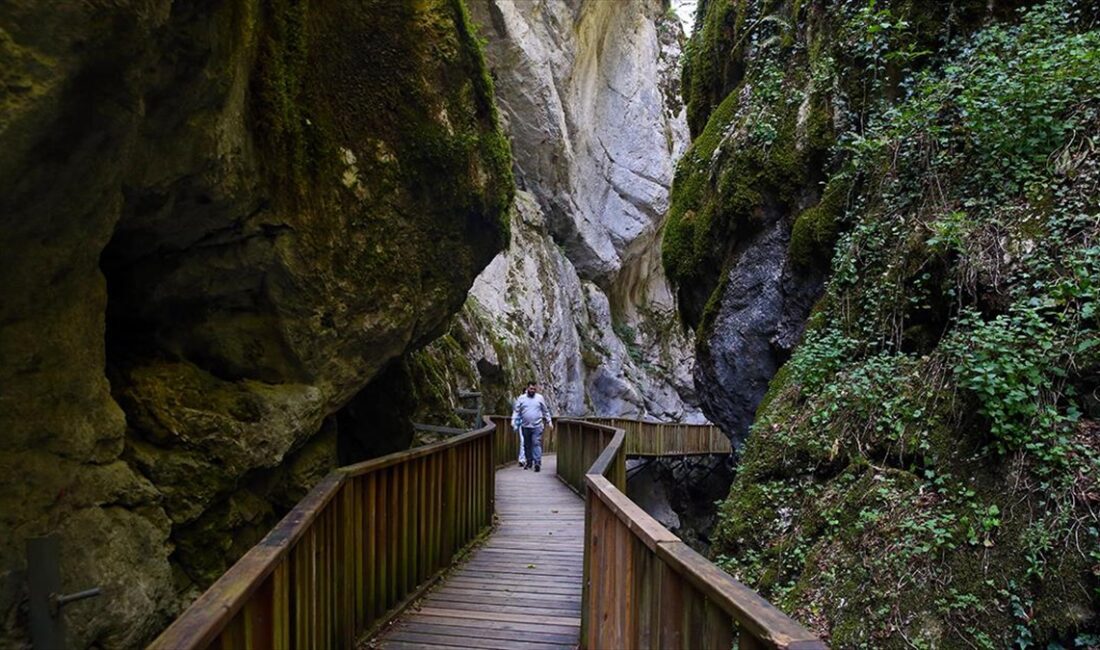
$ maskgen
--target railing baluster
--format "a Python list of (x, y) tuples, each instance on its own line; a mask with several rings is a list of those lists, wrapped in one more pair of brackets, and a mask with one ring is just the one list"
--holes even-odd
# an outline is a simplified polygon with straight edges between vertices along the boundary
[(402, 537), (402, 542), (400, 550), (402, 570), (399, 594), (395, 602), (400, 600), (417, 585), (413, 577), (414, 565), (413, 554), (414, 544), (412, 528), (413, 524), (412, 509), (412, 483), (410, 475), (411, 468), (409, 463), (401, 464), (402, 487), (401, 500), (402, 504), (401, 511), (402, 525), (401, 529)]

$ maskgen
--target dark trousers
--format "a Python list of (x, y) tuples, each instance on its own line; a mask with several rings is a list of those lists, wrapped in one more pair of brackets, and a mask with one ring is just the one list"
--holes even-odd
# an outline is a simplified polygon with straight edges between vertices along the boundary
[(542, 427), (521, 427), (523, 438), (524, 452), (528, 465), (532, 465), (541, 466), (542, 452), (541, 440), (542, 436)]

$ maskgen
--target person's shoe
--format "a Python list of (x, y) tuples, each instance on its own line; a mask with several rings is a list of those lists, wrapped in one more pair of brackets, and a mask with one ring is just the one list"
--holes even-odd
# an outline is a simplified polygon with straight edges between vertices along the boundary
[(534, 467), (534, 472), (538, 473), (539, 472), (541, 471), (541, 465), (537, 464)]
[(525, 462), (521, 461), (518, 463), (520, 468), (525, 468)]
[(526, 470), (530, 469), (531, 466), (530, 463), (526, 463), (524, 464), (523, 465), (523, 469)]

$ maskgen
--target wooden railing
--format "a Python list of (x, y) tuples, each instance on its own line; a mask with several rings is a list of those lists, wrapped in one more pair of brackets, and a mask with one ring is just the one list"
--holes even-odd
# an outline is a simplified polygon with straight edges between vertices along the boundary
[(467, 546), (490, 527), (494, 508), (495, 470), (505, 441), (494, 424), (446, 441), (335, 470), (319, 483), (265, 538), (238, 561), (153, 642), (151, 648), (176, 650), (186, 648), (352, 648), (361, 635), (389, 619), (423, 590)]
[(678, 423), (661, 423), (622, 418), (584, 418), (585, 422), (599, 424), (622, 429), (626, 432), (626, 455), (633, 457), (658, 456), (683, 456), (733, 453), (729, 438), (716, 426), (711, 424), (701, 425)]
[[(732, 448), (728, 437), (714, 424), (699, 425), (676, 423), (660, 423), (621, 418), (607, 418), (585, 417), (583, 422), (623, 429), (626, 433), (626, 455), (632, 457), (681, 456), (732, 453)], [(497, 425), (498, 459), (516, 458), (518, 454), (518, 435), (511, 430), (509, 416), (493, 415), (487, 417)], [(542, 440), (543, 453), (556, 453), (559, 446), (558, 440), (564, 435), (569, 435), (568, 425), (560, 425), (544, 430)], [(583, 476), (591, 462), (572, 468), (564, 468), (564, 472), (570, 472), (576, 478), (567, 482), (579, 492), (583, 487)], [(558, 463), (558, 474), (564, 473), (560, 457)], [(572, 418), (560, 418), (558, 422), (570, 422)], [(599, 454), (597, 450), (592, 456), (591, 461)]]
[[(153, 642), (151, 648), (351, 648), (365, 633), (385, 623), (422, 592), (471, 543), (490, 527), (494, 508), (495, 467), (515, 461), (519, 442), (507, 417), (491, 416), (487, 426), (452, 439), (332, 471), (258, 544), (247, 553)], [(722, 447), (712, 442), (710, 428), (616, 420), (561, 419), (543, 440), (547, 452), (557, 449), (559, 477), (586, 499), (582, 635), (585, 647), (730, 647), (737, 626), (741, 648), (823, 648), (823, 644), (761, 598), (682, 543), (624, 495), (627, 455), (658, 455), (662, 446), (677, 455)]]
[[(575, 419), (559, 419), (556, 426), (559, 451), (556, 462), (558, 477), (579, 495), (583, 496), (585, 492), (585, 476), (605, 451), (609, 449), (613, 452), (623, 451), (623, 445), (611, 446), (615, 434), (622, 430), (613, 427)], [(602, 459), (601, 469), (605, 468), (615, 476), (617, 482), (620, 478), (625, 490), (625, 453), (616, 453), (613, 459)]]
[(631, 435), (647, 436), (643, 426), (630, 435), (624, 429), (581, 420), (559, 420), (558, 463), (561, 479), (576, 490), (576, 467), (589, 463), (583, 477), (586, 506), (582, 606), (582, 645), (588, 648), (712, 648), (728, 650), (736, 637), (741, 650), (764, 648), (814, 649), (827, 647), (818, 638), (685, 544), (625, 496), (625, 461)]

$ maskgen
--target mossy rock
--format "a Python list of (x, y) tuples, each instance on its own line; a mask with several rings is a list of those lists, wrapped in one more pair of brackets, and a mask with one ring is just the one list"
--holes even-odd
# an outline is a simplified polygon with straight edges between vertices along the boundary
[(831, 262), (833, 250), (841, 228), (842, 221), (847, 205), (848, 194), (852, 185), (850, 179), (838, 173), (826, 186), (818, 203), (800, 213), (792, 226), (789, 248), (790, 258), (794, 263), (804, 267), (815, 266), (826, 266)]

